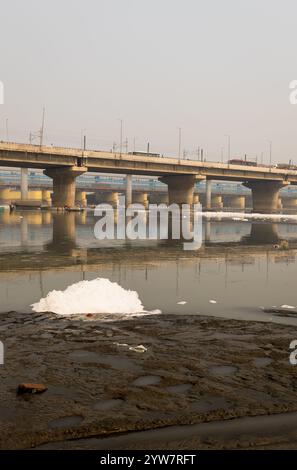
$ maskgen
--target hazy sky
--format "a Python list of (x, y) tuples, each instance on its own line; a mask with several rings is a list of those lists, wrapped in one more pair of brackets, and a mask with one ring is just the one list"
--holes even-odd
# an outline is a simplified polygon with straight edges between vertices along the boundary
[(272, 140), (272, 158), (274, 162), (294, 159), (297, 164), (297, 106), (289, 103), (289, 82), (297, 77), (296, 57), (297, 41), (297, 2), (293, 0), (145, 0), (2, 0), (0, 18), (0, 79), (5, 84), (5, 104), (0, 106), (0, 138), (6, 138), (5, 122), (8, 117), (9, 139), (19, 141), (28, 141), (29, 131), (37, 131), (41, 123), (42, 107), (46, 107), (45, 143), (80, 146), (82, 129), (87, 129), (88, 147), (109, 149), (114, 141), (119, 142), (120, 128), (119, 117), (124, 120), (124, 137), (128, 139), (131, 151), (135, 137), (137, 150), (145, 150), (147, 141), (151, 142), (151, 151), (174, 154), (178, 153), (178, 127), (182, 127), (182, 147), (191, 152), (202, 146), (208, 159), (219, 160), (222, 146), (227, 159), (227, 134), (231, 135), (231, 156), (243, 156), (245, 152), (251, 157), (264, 155), (264, 161), (268, 161), (269, 149), (268, 140)]

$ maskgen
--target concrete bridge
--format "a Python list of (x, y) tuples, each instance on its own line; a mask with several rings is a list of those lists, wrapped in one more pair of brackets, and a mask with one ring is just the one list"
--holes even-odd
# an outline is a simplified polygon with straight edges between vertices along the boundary
[[(75, 181), (78, 176), (88, 171), (104, 173), (127, 174), (126, 191), (126, 203), (130, 204), (132, 200), (132, 184), (131, 175), (145, 175), (158, 176), (168, 187), (168, 195), (169, 203), (190, 204), (194, 203), (194, 187), (196, 182), (206, 179), (206, 208), (211, 207), (211, 180), (240, 181), (252, 191), (253, 207), (254, 212), (277, 212), (279, 208), (279, 190), (285, 186), (297, 184), (297, 171), (266, 167), (258, 167), (210, 162), (202, 162), (186, 160), (178, 160), (174, 158), (127, 154), (56, 147), (51, 147), (1, 142), (0, 147), (0, 165), (5, 166), (26, 168), (36, 168), (45, 169), (44, 174), (53, 179), (53, 206), (58, 207), (75, 207)], [(22, 196), (26, 196), (26, 170), (22, 171)]]

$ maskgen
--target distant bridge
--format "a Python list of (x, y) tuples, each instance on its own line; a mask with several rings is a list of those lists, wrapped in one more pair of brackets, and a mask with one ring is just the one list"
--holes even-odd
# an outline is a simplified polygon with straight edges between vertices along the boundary
[[(0, 146), (0, 166), (14, 166), (24, 168), (36, 168), (45, 169), (45, 174), (53, 179), (53, 204), (58, 207), (73, 207), (75, 203), (75, 181), (78, 176), (87, 172), (113, 173), (117, 174), (158, 176), (168, 187), (169, 203), (183, 203), (192, 204), (196, 181), (207, 180), (218, 180), (241, 181), (244, 185), (252, 190), (253, 202), (253, 210), (261, 212), (278, 212), (279, 190), (285, 186), (297, 184), (297, 171), (268, 167), (237, 165), (222, 163), (194, 161), (172, 158), (86, 150), (57, 147), (50, 147), (27, 144), (8, 143), (2, 142)], [(126, 199), (128, 203), (132, 200), (132, 189), (131, 178), (127, 178)], [(210, 205), (211, 191), (210, 184), (206, 184), (206, 206)]]

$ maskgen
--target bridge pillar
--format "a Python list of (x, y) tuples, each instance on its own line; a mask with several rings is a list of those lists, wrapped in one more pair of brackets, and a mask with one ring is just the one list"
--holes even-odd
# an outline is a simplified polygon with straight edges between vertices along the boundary
[(24, 200), (28, 199), (28, 168), (21, 168), (21, 200)]
[(224, 198), (224, 204), (228, 207), (230, 207), (236, 209), (244, 210), (245, 208), (245, 196), (229, 195)]
[(212, 208), (221, 209), (223, 208), (223, 205), (222, 196), (218, 195), (213, 195), (211, 199)]
[(133, 203), (135, 203), (142, 204), (146, 209), (148, 205), (148, 194), (145, 192), (139, 192), (135, 193), (134, 191), (132, 199)]
[(10, 203), (11, 201), (11, 197), (10, 190), (8, 189), (0, 189), (0, 200), (1, 202)]
[(198, 195), (197, 193), (193, 195), (193, 203), (195, 204), (199, 204), (200, 200), (199, 197), (199, 193)]
[(132, 205), (132, 175), (126, 175), (126, 196), (125, 194), (126, 199), (125, 203), (127, 208), (131, 203)]
[(105, 203), (112, 205), (114, 207), (116, 207), (118, 203), (119, 197), (119, 196), (118, 192), (103, 192), (101, 193), (96, 195), (96, 203)]
[(155, 204), (168, 204), (168, 193), (166, 192), (162, 192), (164, 193), (150, 193), (149, 200), (150, 203)]
[(287, 184), (283, 182), (277, 181), (250, 181), (244, 184), (245, 186), (252, 190), (253, 212), (266, 213), (278, 213), (279, 190)]
[(211, 190), (212, 180), (206, 180), (206, 184), (205, 203), (205, 208), (206, 210), (210, 210), (211, 208)]
[(168, 188), (169, 204), (173, 204), (173, 203), (181, 205), (184, 204), (188, 204), (193, 205), (193, 200), (195, 181), (195, 175), (171, 175), (169, 176), (165, 176), (159, 179), (164, 183), (167, 184)]
[(53, 207), (62, 208), (68, 207), (69, 208), (75, 208), (75, 179), (80, 175), (86, 172), (88, 168), (82, 167), (73, 167), (67, 168), (62, 168), (47, 169), (44, 172), (45, 175), (53, 179), (53, 201), (52, 203)]
[(76, 190), (76, 203), (77, 205), (83, 207), (81, 208), (86, 208), (87, 206), (87, 201), (86, 192), (81, 190)]

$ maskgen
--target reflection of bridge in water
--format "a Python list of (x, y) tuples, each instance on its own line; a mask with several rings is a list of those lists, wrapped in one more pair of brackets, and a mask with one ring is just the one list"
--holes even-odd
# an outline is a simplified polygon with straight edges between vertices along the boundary
[[(121, 264), (157, 264), (167, 260), (178, 259), (186, 260), (204, 258), (227, 258), (236, 262), (243, 263), (245, 258), (249, 263), (251, 258), (267, 252), (279, 262), (294, 257), (297, 249), (297, 225), (287, 225), (274, 223), (246, 222), (229, 222), (207, 221), (203, 223), (204, 240), (201, 248), (196, 251), (183, 251), (182, 240), (96, 240), (93, 233), (95, 223), (97, 219), (85, 213), (55, 213), (39, 211), (20, 215), (4, 213), (0, 215), (0, 246), (5, 244), (5, 248), (0, 253), (0, 271), (48, 269), (63, 269), (67, 267), (80, 269), (84, 266), (91, 265), (107, 265), (111, 262), (117, 261)], [(288, 239), (287, 245), (283, 245), (282, 241)]]

